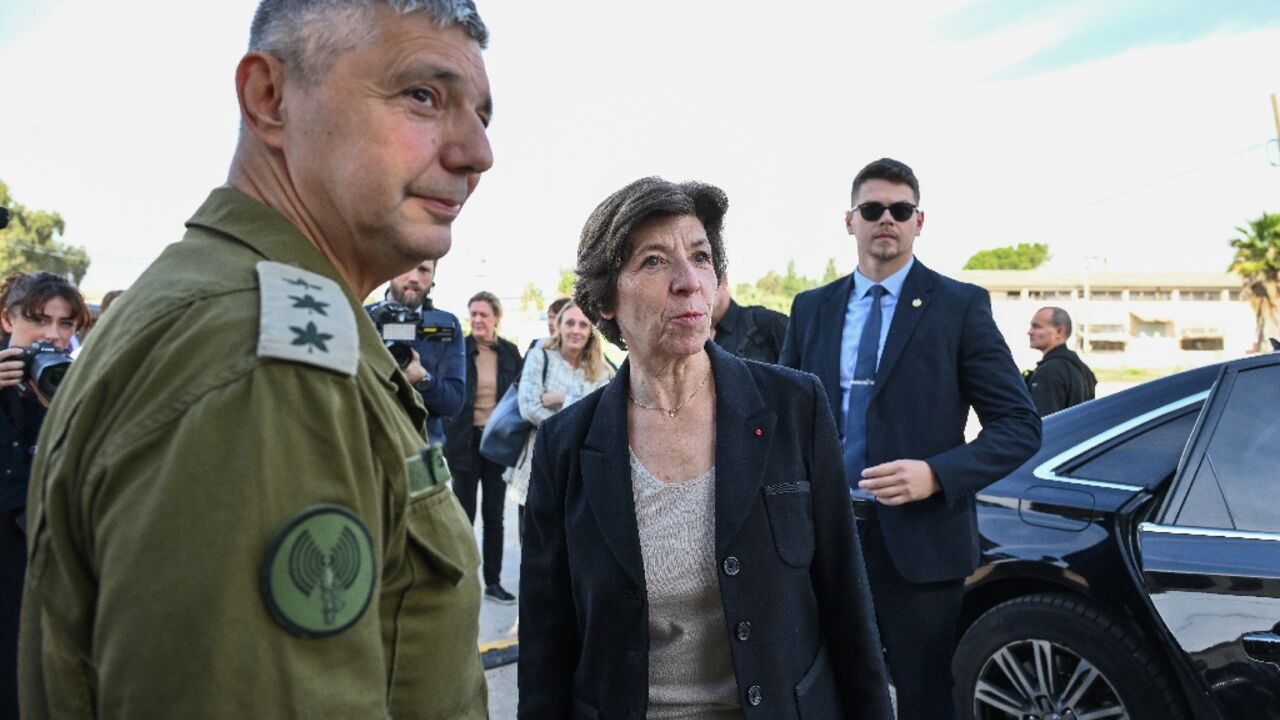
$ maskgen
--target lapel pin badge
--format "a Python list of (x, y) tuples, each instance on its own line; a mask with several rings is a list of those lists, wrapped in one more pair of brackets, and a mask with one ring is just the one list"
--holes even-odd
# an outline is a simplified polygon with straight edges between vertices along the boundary
[(912, 306), (918, 308), (922, 305), (922, 300), (919, 298), (915, 298), (912, 302)]

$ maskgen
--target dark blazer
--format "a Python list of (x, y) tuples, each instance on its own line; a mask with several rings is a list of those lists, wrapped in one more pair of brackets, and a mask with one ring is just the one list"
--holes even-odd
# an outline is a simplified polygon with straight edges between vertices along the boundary
[[(883, 661), (857, 536), (853, 525), (837, 434), (820, 385), (812, 376), (769, 365), (739, 360), (709, 341), (716, 391), (715, 555), (725, 620), (742, 707), (746, 717), (785, 720), (792, 718), (891, 718)], [(538, 428), (528, 500), (521, 572), (519, 688), (519, 718), (642, 718), (646, 714), (648, 674), (648, 603), (628, 459), (627, 413), (630, 362), (624, 363), (614, 381), (556, 414)]]
[[(473, 443), (474, 427), (473, 419), (477, 382), (476, 356), (479, 352), (473, 336), (467, 335), (465, 349), (467, 362), (465, 399), (460, 413), (445, 420), (445, 456), (451, 470), (463, 472), (479, 472), (479, 466)], [(520, 377), (523, 360), (517, 347), (506, 338), (498, 337), (495, 346), (498, 359), (496, 395), (499, 401), (510, 385)]]
[[(917, 259), (906, 277), (876, 372), (874, 393), (867, 414), (867, 449), (869, 466), (900, 459), (924, 459), (935, 471), (943, 491), (925, 500), (894, 507), (878, 505), (878, 514), (888, 550), (901, 576), (917, 583), (959, 579), (976, 570), (979, 554), (973, 495), (1020, 465), (1039, 449), (1041, 425), (1007, 345), (993, 321), (988, 292), (976, 286), (950, 279), (927, 268)], [(854, 277), (850, 275), (795, 297), (779, 364), (816, 374), (827, 388), (833, 416), (841, 418), (840, 363), (841, 336)], [(980, 436), (966, 445), (964, 432), (971, 405), (984, 426)]]

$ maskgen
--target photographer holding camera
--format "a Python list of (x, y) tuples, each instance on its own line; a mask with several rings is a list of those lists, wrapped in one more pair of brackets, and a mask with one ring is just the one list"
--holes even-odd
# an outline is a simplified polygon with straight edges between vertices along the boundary
[(17, 641), (26, 549), (24, 514), (29, 476), (37, 438), (49, 402), (71, 361), (66, 351), (74, 334), (89, 323), (90, 314), (78, 290), (63, 277), (45, 271), (33, 274), (13, 273), (0, 284), (0, 325), (3, 329), (0, 353), (0, 717), (17, 717)]
[[(445, 441), (443, 419), (457, 414), (462, 409), (466, 387), (466, 361), (464, 341), (459, 321), (452, 313), (434, 308), (430, 297), (437, 261), (429, 259), (421, 262), (413, 269), (391, 280), (385, 301), (366, 308), (383, 335), (385, 344), (419, 394), (429, 414), (427, 429), (429, 440), (434, 445), (443, 445)], [(394, 323), (409, 325), (402, 337), (395, 339), (388, 338), (387, 326)]]

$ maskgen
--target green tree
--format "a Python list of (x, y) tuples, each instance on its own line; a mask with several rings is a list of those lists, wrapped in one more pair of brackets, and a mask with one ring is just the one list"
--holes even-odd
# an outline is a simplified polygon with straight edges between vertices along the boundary
[(573, 269), (562, 268), (560, 272), (560, 276), (557, 288), (557, 297), (572, 297), (576, 280), (576, 274)]
[(543, 310), (546, 304), (542, 289), (538, 287), (532, 282), (528, 282), (522, 292), (521, 297), (521, 307), (522, 311), (526, 311), (531, 308), (535, 308), (539, 311)]
[(1260, 218), (1235, 228), (1239, 236), (1229, 241), (1235, 252), (1232, 262), (1228, 270), (1242, 276), (1243, 294), (1255, 312), (1258, 350), (1266, 350), (1268, 336), (1280, 337), (1280, 316), (1276, 310), (1280, 301), (1280, 214), (1264, 212)]
[(835, 258), (829, 258), (821, 282), (823, 285), (828, 284), (838, 279), (841, 275), (836, 263)]
[(6, 184), (0, 181), (0, 205), (9, 208), (11, 215), (8, 227), (0, 232), (0, 276), (15, 272), (33, 272), (43, 270), (69, 277), (76, 285), (82, 280), (90, 264), (90, 260), (84, 248), (54, 241), (54, 237), (63, 235), (65, 222), (58, 212), (28, 209), (13, 199)]
[(1049, 248), (1047, 244), (1039, 243), (1021, 243), (1016, 246), (999, 247), (980, 251), (971, 256), (964, 266), (964, 270), (1028, 270), (1037, 268), (1049, 258)]
[[(796, 270), (794, 260), (790, 260), (787, 265), (786, 273), (781, 275), (771, 270), (753, 284), (742, 283), (733, 288), (733, 297), (741, 305), (761, 305), (785, 313), (789, 313), (792, 301), (798, 293), (819, 286), (819, 281), (798, 274)], [(828, 267), (829, 270), (835, 263), (831, 262)]]

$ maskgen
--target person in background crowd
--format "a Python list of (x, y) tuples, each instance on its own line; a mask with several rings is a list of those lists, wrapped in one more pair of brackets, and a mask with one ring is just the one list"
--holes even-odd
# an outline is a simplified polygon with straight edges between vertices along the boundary
[(504, 467), (479, 454), (480, 440), (491, 413), (510, 385), (520, 377), (522, 360), (518, 348), (510, 341), (497, 335), (504, 308), (493, 293), (482, 291), (475, 294), (468, 303), (471, 332), (465, 339), (466, 367), (466, 392), (461, 411), (447, 422), (445, 454), (454, 477), (453, 488), (470, 522), (474, 525), (478, 490), (481, 503), (484, 598), (502, 604), (513, 604), (516, 598), (500, 584), (503, 557), (505, 485), (503, 478)]
[[(844, 226), (856, 240), (858, 263), (853, 272), (825, 286), (799, 294), (794, 300), (780, 364), (817, 374), (826, 389), (832, 413), (844, 421), (843, 455), (887, 659), (896, 690), (898, 720), (947, 720), (955, 717), (951, 668), (961, 610), (964, 578), (977, 567), (979, 553), (974, 494), (1017, 467), (1039, 449), (1041, 426), (1009, 350), (993, 319), (986, 290), (936, 274), (914, 258), (914, 241), (924, 225), (917, 178), (909, 166), (886, 157), (866, 165), (854, 179)], [(984, 429), (972, 443), (964, 442), (969, 409), (975, 409)]]
[(419, 312), (421, 316), (417, 340), (411, 343), (414, 353), (413, 360), (403, 372), (419, 393), (428, 412), (427, 430), (430, 442), (441, 444), (445, 443), (444, 420), (459, 413), (463, 405), (466, 388), (466, 364), (465, 345), (460, 323), (452, 313), (434, 308), (430, 295), (438, 265), (438, 260), (427, 259), (418, 264), (414, 269), (391, 280), (387, 293), (388, 297), (401, 305)]
[(718, 287), (713, 315), (714, 341), (732, 354), (741, 358), (777, 364), (787, 325), (787, 316), (762, 306), (740, 306), (731, 298), (727, 274)]
[(30, 471), (37, 445), (37, 438), (50, 399), (40, 392), (22, 359), (24, 351), (37, 343), (45, 343), (63, 351), (67, 351), (75, 333), (89, 324), (90, 313), (78, 290), (66, 279), (50, 273), (39, 272), (33, 274), (15, 273), (7, 277), (0, 286), (0, 325), (4, 332), (0, 354), (0, 462), (4, 466), (0, 478), (0, 718), (18, 718), (17, 666), (20, 608), (27, 549), (24, 519)]
[[(539, 351), (532, 351), (527, 355), (519, 392), (521, 415), (536, 427), (560, 410), (607, 383), (616, 374), (603, 355), (602, 342), (590, 321), (575, 303), (569, 301), (559, 310), (556, 330)], [(535, 434), (531, 432), (518, 464), (506, 473), (519, 509), (521, 538), (524, 530), (524, 504), (527, 496)]]
[(535, 348), (540, 347), (547, 341), (556, 336), (557, 332), (557, 317), (559, 313), (566, 304), (570, 302), (570, 299), (561, 297), (555, 300), (550, 303), (547, 308), (547, 321), (548, 335), (543, 338), (537, 338), (531, 342), (526, 352)]
[(104, 295), (100, 304), (100, 314), (106, 313), (108, 309), (124, 292), (123, 290), (111, 290)]
[[(22, 615), (20, 679), (23, 718), (387, 718), (425, 720), (483, 720), (488, 716), (486, 683), (478, 646), (480, 591), (475, 537), (424, 432), (427, 415), (416, 393), (379, 337), (361, 302), (380, 285), (452, 247), (452, 225), (494, 159), (486, 130), (494, 108), (482, 52), (489, 35), (471, 0), (261, 0), (233, 78), (241, 126), (226, 185), (213, 190), (188, 223), (183, 239), (165, 249), (95, 332), (92, 351), (75, 362), (46, 418), (43, 436), (57, 440), (36, 456), (27, 511), (31, 541)], [(180, 113), (171, 121), (175, 130), (192, 121)]]
[[(771, 365), (743, 362), (710, 341), (713, 299), (726, 267), (722, 230), (728, 199), (714, 186), (646, 178), (620, 189), (597, 207), (585, 225), (578, 250), (575, 301), (611, 342), (630, 351), (614, 382), (541, 423), (534, 448), (521, 572), (519, 717), (526, 720), (575, 717), (716, 718), (892, 718), (885, 671), (832, 417), (822, 387), (814, 377)], [(521, 385), (534, 375), (530, 362)]]
[(1027, 385), (1038, 414), (1042, 417), (1090, 400), (1094, 399), (1097, 381), (1093, 371), (1065, 344), (1072, 334), (1072, 322), (1069, 314), (1062, 307), (1044, 307), (1033, 315), (1028, 333), (1031, 348), (1042, 351), (1042, 358), (1027, 377)]

